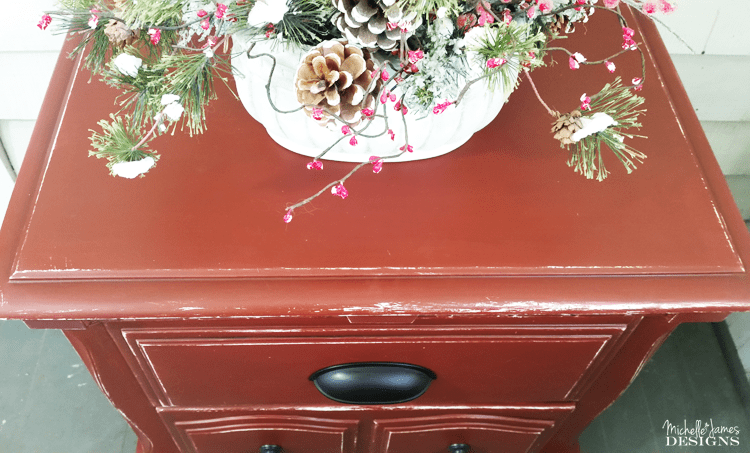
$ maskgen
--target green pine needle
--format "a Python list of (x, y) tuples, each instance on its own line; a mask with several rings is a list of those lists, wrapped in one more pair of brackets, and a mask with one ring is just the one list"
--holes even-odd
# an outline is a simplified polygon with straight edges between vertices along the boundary
[(129, 2), (125, 11), (123, 11), (121, 19), (131, 28), (144, 28), (158, 24), (162, 26), (174, 25), (182, 22), (183, 1), (147, 0), (140, 0), (136, 2)]
[(101, 73), (111, 52), (111, 45), (108, 38), (104, 32), (104, 27), (114, 16), (111, 11), (104, 9), (98, 13), (99, 19), (98, 24), (94, 30), (87, 24), (92, 14), (88, 8), (77, 8), (68, 10), (52, 11), (48, 13), (52, 18), (53, 32), (58, 34), (82, 35), (81, 41), (70, 54), (71, 58), (82, 51), (89, 50), (84, 59), (83, 66), (94, 73)]
[(91, 130), (92, 134), (90, 138), (93, 149), (89, 151), (89, 155), (108, 160), (107, 167), (111, 170), (113, 164), (120, 162), (127, 162), (140, 160), (147, 156), (151, 156), (156, 160), (160, 159), (157, 153), (148, 149), (148, 142), (136, 147), (140, 141), (140, 128), (132, 123), (131, 115), (117, 116), (110, 114), (111, 122), (102, 119), (97, 123), (102, 129), (101, 133)]
[[(159, 59), (161, 55), (171, 53), (174, 47), (180, 39), (179, 30), (162, 29), (159, 42), (155, 45), (151, 43), (150, 36), (148, 32), (149, 28), (135, 29), (140, 50), (139, 52), (141, 57), (148, 60)], [(157, 25), (160, 27), (171, 27), (174, 23), (164, 23)]]
[[(53, 19), (54, 33), (59, 34), (83, 35), (81, 41), (71, 53), (71, 57), (87, 50), (83, 66), (95, 74), (99, 74), (104, 71), (108, 60), (122, 51), (119, 47), (113, 46), (105, 32), (106, 25), (112, 20), (125, 21), (125, 19), (116, 16), (114, 11), (101, 7), (96, 7), (101, 10), (95, 14), (100, 18), (95, 29), (91, 29), (88, 22), (92, 14), (88, 8), (80, 8), (49, 12)], [(168, 28), (177, 25), (182, 20), (173, 18), (159, 24), (159, 27), (168, 27), (161, 32), (161, 39), (157, 45), (151, 44), (147, 26), (142, 29), (131, 25), (141, 46), (139, 52), (130, 52), (133, 54), (146, 53), (145, 58), (156, 58), (163, 53), (168, 53), (179, 39), (179, 31)]]
[[(161, 111), (160, 101), (164, 88), (163, 79), (165, 72), (160, 69), (154, 69), (150, 64), (143, 64), (140, 68), (136, 78), (124, 74), (115, 68), (111, 61), (108, 69), (103, 72), (102, 81), (122, 91), (117, 100), (121, 108), (117, 113), (118, 115), (129, 109), (132, 119), (132, 123), (144, 128), (148, 122)], [(126, 49), (126, 53), (132, 54), (132, 50)]]
[(231, 74), (231, 64), (227, 58), (217, 54), (211, 59), (201, 52), (195, 53), (187, 53), (179, 52), (171, 55), (163, 56), (155, 66), (154, 70), (164, 71), (166, 75), (164, 94), (175, 94), (180, 96), (180, 102), (185, 110), (183, 117), (183, 125), (187, 125), (191, 135), (203, 132), (205, 127), (205, 106), (213, 99), (217, 97), (214, 90), (214, 78), (218, 77), (226, 82), (227, 75)]
[(87, 38), (83, 40), (79, 46), (74, 50), (74, 54), (80, 51), (84, 47), (90, 43), (89, 51), (84, 60), (84, 67), (88, 69), (95, 74), (101, 73), (105, 66), (111, 52), (109, 39), (104, 32), (104, 28), (101, 23), (96, 29), (88, 33)]
[[(284, 36), (284, 38), (298, 45), (315, 45), (327, 39), (333, 38), (333, 25), (331, 19), (336, 10), (332, 5), (331, 0), (298, 0), (293, 2), (289, 5), (290, 9), (284, 16), (282, 20), (277, 25), (276, 30)], [(261, 31), (265, 34), (265, 29)]]
[(543, 56), (540, 50), (546, 42), (546, 37), (542, 32), (532, 33), (529, 25), (512, 22), (508, 25), (501, 23), (497, 23), (485, 28), (487, 34), (481, 39), (478, 47), (471, 49), (477, 52), (484, 62), (494, 58), (504, 58), (507, 62), (498, 68), (488, 68), (483, 64), (490, 89), (500, 86), (515, 88), (519, 82), (518, 74), (524, 64), (531, 69), (543, 65)]
[(94, 7), (98, 2), (98, 0), (58, 0), (59, 5), (63, 8), (68, 9), (83, 9), (88, 10)]
[(618, 77), (611, 83), (606, 84), (600, 92), (591, 97), (591, 112), (599, 111), (607, 114), (613, 118), (622, 128), (642, 127), (637, 121), (640, 114), (645, 113), (644, 109), (638, 109), (644, 102), (644, 98), (635, 94), (630, 87), (623, 86), (621, 77)]
[(406, 14), (416, 12), (420, 17), (431, 13), (435, 13), (441, 7), (447, 8), (449, 14), (454, 14), (460, 11), (458, 0), (399, 0), (396, 5)]
[(624, 143), (625, 139), (641, 138), (645, 137), (624, 132), (625, 129), (640, 128), (641, 124), (637, 122), (639, 115), (646, 111), (638, 108), (645, 102), (643, 98), (634, 94), (629, 87), (623, 87), (619, 76), (613, 83), (607, 85), (596, 95), (592, 97), (591, 112), (602, 112), (612, 117), (616, 124), (601, 132), (588, 136), (576, 143), (568, 163), (578, 173), (589, 179), (595, 179), (602, 182), (609, 174), (602, 157), (602, 144), (606, 145), (615, 155), (629, 174), (646, 158), (645, 154)]

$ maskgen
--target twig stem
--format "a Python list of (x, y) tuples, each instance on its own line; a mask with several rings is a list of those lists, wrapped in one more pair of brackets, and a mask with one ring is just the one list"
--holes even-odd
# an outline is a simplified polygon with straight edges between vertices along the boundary
[[(295, 204), (286, 207), (285, 210), (288, 211), (293, 210), (309, 203), (336, 185), (342, 184), (355, 173), (364, 166), (373, 163), (369, 161), (361, 162), (353, 168), (342, 178), (328, 184), (319, 191), (313, 195)], [(380, 157), (381, 160), (395, 159), (403, 155), (406, 151), (401, 152), (390, 156)]]
[(550, 108), (544, 101), (540, 95), (534, 82), (530, 75), (528, 70), (524, 70), (523, 73), (524, 72), (531, 85), (534, 92), (537, 98), (551, 116), (555, 117), (557, 116), (554, 111), (550, 109)]
[(154, 118), (154, 123), (150, 130), (136, 145), (131, 148), (131, 151), (135, 151), (147, 141), (148, 141), (157, 129), (162, 122), (164, 114), (164, 109)]

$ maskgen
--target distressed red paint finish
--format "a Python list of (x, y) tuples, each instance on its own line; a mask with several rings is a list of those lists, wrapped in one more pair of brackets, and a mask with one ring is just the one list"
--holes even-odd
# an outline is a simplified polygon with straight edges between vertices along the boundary
[[(294, 223), (283, 224), (284, 206), (309, 194), (316, 184), (304, 158), (277, 146), (220, 83), (203, 142), (216, 145), (209, 151), (188, 136), (163, 136), (153, 144), (163, 156), (145, 178), (129, 181), (110, 177), (101, 162), (87, 157), (88, 129), (111, 111), (116, 92), (76, 71), (80, 63), (64, 58), (75, 43), (66, 44), (34, 133), (0, 237), (0, 317), (26, 319), (32, 328), (62, 328), (110, 400), (127, 418), (139, 438), (138, 452), (247, 452), (272, 443), (293, 451), (359, 453), (434, 452), (462, 442), (480, 451), (578, 452), (577, 434), (622, 391), (667, 335), (681, 322), (721, 320), (730, 312), (750, 309), (750, 238), (654, 26), (638, 19), (634, 26), (646, 42), (648, 114), (641, 132), (650, 138), (637, 144), (650, 159), (629, 177), (611, 163), (613, 175), (603, 184), (586, 181), (565, 168), (565, 157), (543, 126), (545, 113), (526, 84), (520, 87), (494, 123), (453, 154), (415, 164), (394, 164), (377, 177), (365, 171), (346, 181), (356, 195), (344, 202), (327, 196), (315, 201), (316, 215), (296, 211)], [(318, 369), (351, 362), (403, 362), (428, 368), (438, 376), (420, 398), (395, 405), (347, 405), (326, 399), (307, 378)], [(579, 99), (552, 87), (586, 85), (575, 92), (596, 92), (608, 79), (607, 71), (550, 72), (537, 71), (535, 79), (551, 104), (576, 106)], [(601, 41), (573, 37), (571, 47), (594, 56)], [(345, 174), (351, 164), (326, 162), (326, 173)], [(608, 33), (594, 21), (588, 25), (588, 36)], [(620, 35), (608, 36), (619, 47)]]

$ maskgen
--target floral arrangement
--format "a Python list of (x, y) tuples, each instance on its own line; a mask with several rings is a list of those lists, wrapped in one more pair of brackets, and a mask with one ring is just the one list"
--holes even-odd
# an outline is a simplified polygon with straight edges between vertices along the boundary
[[(149, 144), (155, 138), (178, 128), (192, 135), (205, 130), (205, 108), (215, 96), (213, 86), (219, 81), (226, 83), (233, 72), (229, 52), (230, 36), (251, 41), (246, 57), (275, 59), (270, 53), (253, 53), (253, 43), (270, 40), (283, 46), (304, 48), (307, 52), (301, 62), (294, 81), (299, 109), (323, 127), (339, 130), (351, 147), (373, 136), (387, 136), (401, 145), (396, 154), (369, 157), (312, 196), (285, 207), (283, 221), (290, 222), (295, 210), (327, 192), (346, 199), (345, 181), (366, 164), (379, 174), (385, 163), (405, 153), (419, 152), (409, 142), (408, 129), (398, 138), (388, 124), (389, 119), (398, 121), (408, 114), (437, 115), (460, 105), (468, 89), (477, 83), (487, 90), (514, 88), (522, 79), (528, 82), (552, 119), (552, 137), (571, 153), (567, 164), (586, 178), (604, 180), (608, 174), (601, 157), (604, 147), (611, 150), (629, 173), (646, 157), (627, 143), (638, 124), (643, 98), (637, 95), (645, 80), (645, 63), (641, 52), (642, 75), (626, 84), (618, 76), (593, 95), (583, 94), (576, 109), (562, 113), (551, 110), (537, 91), (530, 73), (549, 62), (556, 51), (567, 58), (566, 70), (576, 70), (582, 65), (601, 65), (612, 74), (616, 72), (615, 58), (629, 52), (640, 52), (634, 31), (619, 11), (623, 3), (649, 16), (674, 11), (674, 5), (665, 0), (536, 0), (61, 0), (60, 10), (44, 13), (37, 27), (45, 31), (51, 24), (57, 31), (82, 36), (73, 54), (85, 52), (84, 66), (121, 91), (118, 111), (98, 123), (100, 130), (92, 130), (90, 155), (105, 159), (112, 175), (128, 178), (141, 177), (158, 163), (159, 155)], [(623, 38), (619, 51), (600, 61), (590, 61), (581, 53), (552, 44), (599, 12), (618, 16)], [(327, 148), (306, 165), (311, 170), (322, 170)], [(367, 131), (374, 117), (384, 119), (383, 131)]]

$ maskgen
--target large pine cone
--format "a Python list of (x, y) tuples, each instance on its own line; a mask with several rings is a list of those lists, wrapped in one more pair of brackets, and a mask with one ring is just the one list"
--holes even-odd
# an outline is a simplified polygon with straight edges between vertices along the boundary
[(408, 37), (421, 23), (421, 18), (417, 18), (416, 14), (405, 15), (397, 4), (395, 0), (332, 0), (334, 5), (339, 11), (333, 18), (333, 22), (350, 42), (372, 49), (380, 48), (384, 50), (393, 50), (397, 48), (402, 37), (402, 30), (406, 31), (404, 38)]
[(305, 111), (309, 116), (313, 116), (313, 108), (323, 109), (321, 124), (324, 125), (336, 120), (328, 112), (339, 116), (348, 123), (357, 123), (361, 118), (361, 109), (373, 107), (375, 97), (371, 94), (379, 92), (383, 82), (380, 77), (373, 77), (375, 65), (369, 52), (344, 42), (334, 41), (327, 41), (309, 52), (303, 59), (298, 69), (295, 84), (297, 91), (297, 100), (305, 106)]

